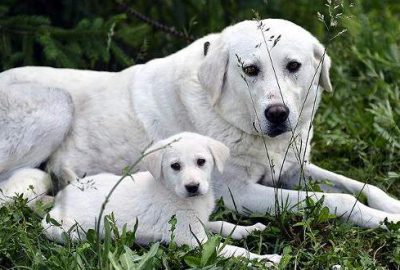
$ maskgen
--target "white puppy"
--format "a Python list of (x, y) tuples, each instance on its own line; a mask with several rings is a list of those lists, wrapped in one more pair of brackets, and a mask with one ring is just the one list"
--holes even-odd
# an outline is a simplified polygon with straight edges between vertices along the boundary
[[(177, 222), (173, 240), (179, 245), (185, 244), (194, 247), (198, 245), (196, 238), (202, 242), (206, 242), (207, 238), (204, 226), (214, 232), (237, 239), (243, 238), (256, 230), (264, 230), (265, 226), (259, 223), (252, 226), (242, 226), (220, 221), (207, 221), (215, 205), (210, 180), (212, 172), (215, 166), (221, 173), (224, 164), (229, 155), (229, 149), (223, 144), (215, 140), (193, 133), (182, 133), (159, 142), (150, 148), (144, 158), (144, 163), (149, 172), (140, 172), (125, 178), (116, 188), (107, 203), (104, 214), (108, 215), (113, 213), (116, 219), (116, 225), (121, 229), (126, 223), (129, 228), (133, 228), (137, 221), (136, 240), (140, 243), (148, 243), (154, 241), (170, 242), (172, 238), (170, 219), (175, 215)], [(100, 174), (79, 179), (70, 171), (66, 170), (72, 183), (57, 195), (54, 208), (49, 213), (52, 218), (60, 222), (62, 226), (49, 226), (45, 218), (42, 223), (46, 230), (46, 234), (50, 239), (63, 242), (62, 232), (67, 231), (77, 224), (71, 231), (71, 237), (75, 240), (85, 238), (85, 231), (95, 227), (102, 205), (105, 201), (106, 197), (122, 177), (111, 174)], [(230, 245), (225, 245), (219, 254), (227, 257), (236, 256), (245, 256), (251, 259), (265, 259), (277, 263), (280, 259), (280, 255), (260, 255), (254, 254), (243, 248)], [(99, 232), (104, 234), (102, 221)]]

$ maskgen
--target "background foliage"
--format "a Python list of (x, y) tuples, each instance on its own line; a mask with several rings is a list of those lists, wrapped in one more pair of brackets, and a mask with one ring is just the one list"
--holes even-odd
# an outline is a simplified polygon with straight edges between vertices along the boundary
[[(155, 29), (134, 17), (120, 3), (124, 3), (150, 18), (195, 37), (222, 30), (226, 26), (245, 19), (252, 19), (256, 10), (262, 18), (273, 17), (288, 19), (306, 28), (326, 44), (332, 36), (317, 18), (317, 11), (329, 18), (325, 1), (299, 0), (237, 0), (201, 0), (197, 1), (161, 0), (148, 1), (118, 0), (99, 1), (91, 0), (2, 0), (0, 4), (0, 70), (26, 65), (47, 65), (57, 67), (118, 71), (129, 66), (172, 53), (187, 45), (189, 41)], [(334, 95), (325, 95), (315, 123), (313, 159), (318, 165), (357, 179), (376, 184), (400, 199), (400, 95), (399, 91), (400, 69), (400, 2), (395, 0), (345, 2), (339, 25), (348, 31), (333, 41), (328, 51), (333, 61), (332, 74)], [(240, 260), (226, 260), (211, 256), (203, 251), (190, 251), (172, 246), (139, 247), (133, 244), (133, 236), (124, 234), (115, 241), (109, 240), (99, 245), (96, 240), (64, 247), (47, 241), (41, 234), (40, 217), (26, 208), (24, 200), (18, 199), (15, 204), (0, 208), (0, 268), (25, 267), (36, 269), (96, 269), (100, 266), (109, 269), (139, 269), (166, 268), (175, 269), (192, 267), (205, 268), (248, 269), (252, 267)], [(249, 223), (258, 220), (270, 225), (266, 231), (239, 243), (254, 251), (286, 253), (282, 267), (308, 269), (325, 269), (339, 263), (348, 269), (399, 269), (400, 257), (400, 228), (393, 226), (387, 231), (355, 228), (328, 217), (320, 206), (311, 204), (301, 216), (287, 213), (278, 219), (268, 216), (245, 219), (221, 208), (215, 215), (243, 223)]]

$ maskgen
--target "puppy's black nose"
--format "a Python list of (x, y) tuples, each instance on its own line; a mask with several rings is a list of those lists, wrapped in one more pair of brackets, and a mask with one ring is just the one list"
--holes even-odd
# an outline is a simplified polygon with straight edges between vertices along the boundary
[(185, 187), (188, 193), (197, 193), (199, 188), (199, 183), (193, 183), (185, 185)]
[(276, 125), (281, 124), (288, 118), (289, 112), (289, 108), (285, 105), (272, 105), (268, 107), (267, 108), (264, 113), (267, 119), (267, 120)]

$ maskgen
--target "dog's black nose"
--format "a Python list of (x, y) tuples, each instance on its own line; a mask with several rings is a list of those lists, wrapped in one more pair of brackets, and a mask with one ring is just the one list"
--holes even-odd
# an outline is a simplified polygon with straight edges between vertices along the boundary
[(199, 183), (193, 183), (185, 185), (185, 187), (189, 194), (190, 193), (197, 193), (199, 188)]
[(264, 112), (267, 119), (267, 120), (276, 125), (281, 124), (288, 118), (289, 112), (289, 108), (285, 105), (271, 105)]

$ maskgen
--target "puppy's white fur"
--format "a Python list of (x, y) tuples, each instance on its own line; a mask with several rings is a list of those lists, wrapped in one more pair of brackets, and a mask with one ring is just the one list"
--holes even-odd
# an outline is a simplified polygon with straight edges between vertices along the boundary
[[(203, 37), (177, 53), (114, 73), (35, 67), (16, 68), (0, 74), (0, 180), (6, 181), (14, 172), (23, 167), (34, 167), (48, 159), (48, 169), (59, 175), (66, 166), (81, 175), (86, 173), (90, 175), (106, 171), (118, 174), (122, 169), (137, 160), (144, 148), (151, 143), (183, 131), (191, 131), (217, 139), (227, 145), (231, 151), (231, 156), (222, 175), (216, 175), (216, 196), (223, 198), (227, 206), (245, 213), (247, 209), (254, 212), (274, 211), (276, 199), (294, 206), (309, 193), (290, 190), (309, 179), (330, 181), (335, 191), (364, 194), (370, 207), (363, 205), (350, 195), (338, 194), (325, 194), (325, 203), (334, 213), (335, 209), (349, 221), (361, 226), (376, 227), (387, 217), (390, 221), (399, 221), (400, 202), (376, 187), (330, 172), (310, 163), (310, 142), (313, 132), (311, 123), (323, 91), (332, 89), (329, 77), (330, 59), (317, 39), (304, 29), (288, 21), (276, 19), (266, 19), (261, 22), (247, 21), (228, 27), (221, 32)], [(277, 129), (266, 117), (265, 112), (268, 107), (275, 104), (287, 106), (290, 111), (287, 121)], [(242, 66), (255, 65), (261, 70), (257, 76), (246, 76)], [(290, 72), (287, 67), (292, 60), (302, 64), (297, 72)], [(210, 43), (207, 55), (203, 55), (205, 42)], [(289, 190), (282, 189), (275, 191), (276, 183)], [(274, 45), (274, 39), (279, 36), (280, 40)], [(316, 193), (317, 198), (321, 198), (324, 194)]]
[[(202, 242), (207, 241), (207, 236), (203, 226), (215, 232), (220, 232), (226, 236), (231, 235), (235, 239), (244, 238), (254, 230), (262, 230), (266, 227), (259, 223), (252, 226), (237, 226), (228, 222), (216, 221), (207, 221), (215, 205), (215, 199), (210, 185), (212, 182), (210, 178), (214, 167), (221, 171), (225, 162), (229, 155), (229, 149), (221, 143), (212, 139), (192, 133), (182, 133), (157, 143), (148, 150), (144, 160), (145, 165), (149, 172), (140, 172), (125, 178), (115, 190), (107, 204), (105, 210), (106, 215), (113, 213), (116, 219), (116, 225), (121, 229), (126, 224), (129, 229), (133, 229), (137, 221), (136, 240), (140, 243), (147, 243), (160, 240), (167, 243), (173, 238), (169, 221), (175, 215), (177, 222), (173, 240), (180, 245), (184, 244), (194, 247), (198, 245), (196, 238)], [(45, 228), (46, 235), (52, 239), (63, 243), (62, 232), (70, 230), (74, 225), (79, 224), (71, 231), (71, 237), (76, 240), (85, 238), (85, 231), (94, 228), (100, 209), (108, 194), (121, 177), (113, 174), (100, 174), (77, 180), (73, 174), (66, 172), (72, 182), (56, 196), (54, 208), (49, 213), (51, 217), (62, 223), (61, 227), (48, 225), (45, 218), (42, 223)], [(236, 246), (227, 245), (219, 252), (224, 256), (245, 256), (251, 259), (267, 259), (276, 263), (280, 260), (280, 255), (258, 255)], [(189, 184), (199, 184), (198, 192), (193, 196), (184, 187)], [(171, 164), (179, 164), (180, 170), (173, 170)], [(205, 160), (204, 164), (198, 165), (197, 160)], [(102, 221), (99, 233), (104, 233)]]

